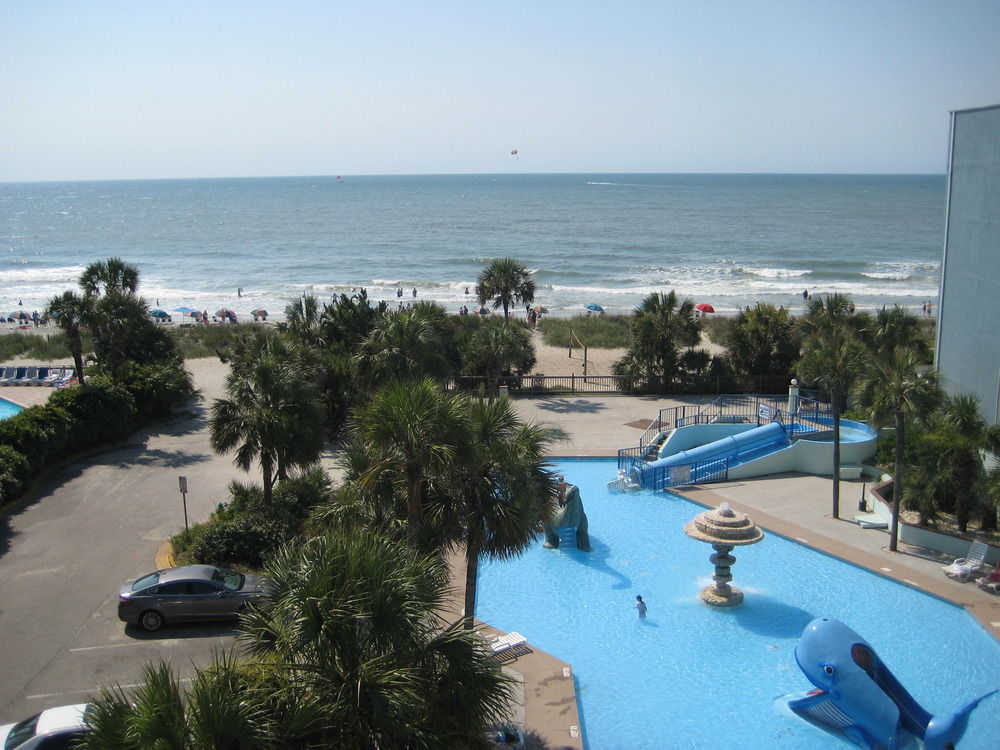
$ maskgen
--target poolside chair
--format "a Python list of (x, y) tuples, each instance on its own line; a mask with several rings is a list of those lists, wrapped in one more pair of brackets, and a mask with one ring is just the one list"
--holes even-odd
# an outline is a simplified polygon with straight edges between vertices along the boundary
[(39, 367), (27, 367), (22, 377), (10, 384), (21, 386), (28, 385), (30, 381), (37, 377)]
[(38, 386), (42, 384), (44, 380), (48, 377), (49, 371), (49, 367), (39, 367), (36, 376), (28, 380), (24, 385), (34, 386)]
[(527, 643), (527, 639), (519, 633), (512, 632), (505, 635), (494, 638), (490, 643), (491, 648), (494, 654), (500, 654), (508, 650)]
[(977, 582), (980, 588), (994, 594), (1000, 594), (1000, 567), (994, 569), (984, 576)]
[(71, 367), (66, 367), (60, 377), (53, 383), (53, 387), (62, 387), (68, 385), (76, 379), (76, 375), (75, 368)]
[(26, 367), (7, 367), (7, 373), (4, 378), (0, 380), (0, 384), (5, 385), (16, 385), (18, 380), (19, 380), (25, 376), (27, 369)]
[(951, 564), (942, 568), (943, 572), (951, 578), (962, 581), (967, 581), (983, 569), (988, 547), (984, 542), (976, 541), (971, 544), (966, 557), (957, 559)]
[(53, 387), (62, 375), (64, 368), (59, 367), (57, 368), (51, 368), (46, 378), (37, 384), (39, 385), (49, 387)]
[(12, 377), (15, 368), (9, 367), (0, 367), (0, 385), (5, 384), (10, 377)]

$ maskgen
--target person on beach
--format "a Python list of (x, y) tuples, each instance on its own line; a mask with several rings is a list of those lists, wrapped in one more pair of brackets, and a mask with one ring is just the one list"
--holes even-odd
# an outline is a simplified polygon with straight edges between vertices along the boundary
[(647, 606), (643, 599), (641, 595), (636, 595), (636, 602), (634, 606), (638, 613), (638, 617), (645, 620), (647, 611)]
[(412, 290), (412, 295), (415, 299), (417, 296), (417, 290), (418, 289), (414, 288)]

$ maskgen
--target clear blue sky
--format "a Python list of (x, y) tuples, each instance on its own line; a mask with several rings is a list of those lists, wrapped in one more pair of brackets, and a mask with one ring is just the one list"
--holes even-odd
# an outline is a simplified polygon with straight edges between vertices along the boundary
[(0, 0), (0, 181), (226, 176), (518, 172), (944, 172), (950, 110), (1000, 103), (1000, 2), (996, 0), (675, 0), (382, 2), (210, 0), (149, 2), (89, 0)]

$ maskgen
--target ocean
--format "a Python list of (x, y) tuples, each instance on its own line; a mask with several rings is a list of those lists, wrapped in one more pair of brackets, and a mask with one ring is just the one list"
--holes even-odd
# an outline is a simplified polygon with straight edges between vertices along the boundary
[(918, 311), (924, 301), (937, 302), (943, 241), (946, 184), (944, 175), (827, 175), (561, 174), (537, 175), (350, 176), (0, 184), (0, 312), (41, 309), (52, 296), (76, 287), (79, 274), (88, 263), (117, 255), (140, 269), (141, 292), (152, 308), (232, 309), (241, 316), (258, 307), (280, 316), (286, 305), (308, 292), (323, 298), (364, 288), (371, 299), (398, 304), (397, 288), (406, 291), (402, 301), (435, 300), (453, 311), (472, 300), (477, 276), (493, 258), (515, 257), (534, 272), (537, 302), (554, 314), (585, 313), (584, 304), (602, 305), (608, 313), (631, 311), (648, 293), (671, 290), (724, 314), (760, 301), (801, 311), (804, 290), (811, 294), (848, 293), (861, 310), (896, 303)]

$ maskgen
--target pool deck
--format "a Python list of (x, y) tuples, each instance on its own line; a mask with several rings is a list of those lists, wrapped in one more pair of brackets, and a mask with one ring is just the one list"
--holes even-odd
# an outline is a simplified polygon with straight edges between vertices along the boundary
[[(804, 474), (789, 474), (678, 489), (678, 494), (704, 506), (715, 506), (724, 501), (749, 516), (763, 528), (966, 608), (986, 630), (1000, 641), (1000, 598), (978, 588), (975, 583), (961, 583), (945, 577), (940, 568), (951, 560), (900, 542), (898, 552), (888, 552), (889, 535), (885, 529), (864, 529), (851, 520), (862, 491), (862, 480), (842, 480), (840, 487), (840, 519), (832, 518), (832, 479)], [(636, 445), (644, 427), (663, 408), (682, 404), (707, 403), (710, 397), (684, 399), (614, 396), (580, 396), (555, 398), (516, 398), (515, 403), (522, 419), (552, 424), (564, 430), (568, 439), (552, 451), (557, 457), (615, 457), (618, 449)], [(525, 633), (531, 653), (511, 661), (506, 667), (523, 685), (511, 718), (527, 730), (527, 748), (583, 750), (583, 737), (570, 665), (530, 645), (530, 633)], [(484, 622), (483, 627), (488, 636), (498, 632)]]

